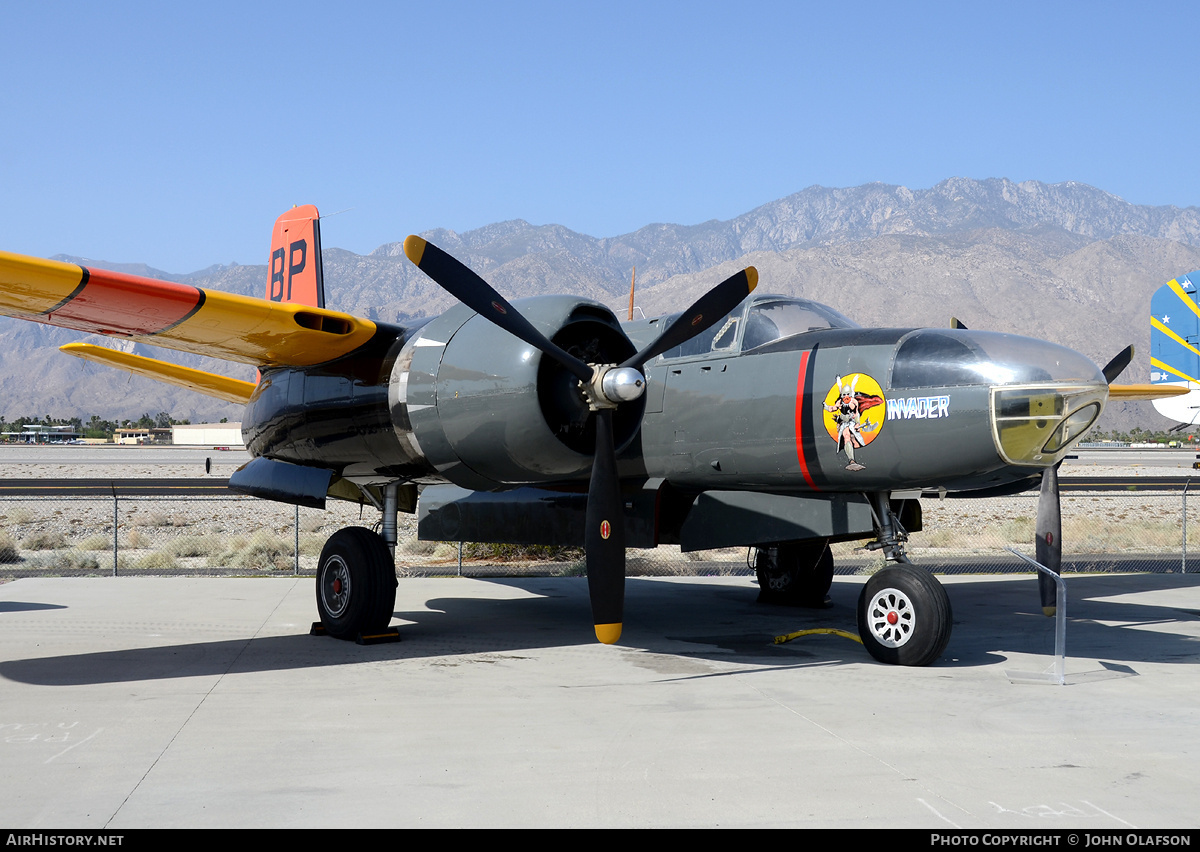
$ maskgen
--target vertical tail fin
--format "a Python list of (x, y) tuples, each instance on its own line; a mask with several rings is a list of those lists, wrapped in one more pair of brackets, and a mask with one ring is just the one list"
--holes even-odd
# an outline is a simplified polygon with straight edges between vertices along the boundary
[(1200, 280), (1200, 270), (1171, 281), (1157, 290), (1151, 297), (1151, 384), (1170, 384), (1189, 388), (1192, 392), (1182, 396), (1154, 400), (1153, 404), (1160, 414), (1182, 423), (1196, 425), (1200, 420), (1200, 308), (1197, 304), (1197, 284)]
[(277, 219), (273, 230), (266, 299), (278, 302), (303, 304), (321, 308), (325, 307), (318, 209), (313, 205), (295, 206)]

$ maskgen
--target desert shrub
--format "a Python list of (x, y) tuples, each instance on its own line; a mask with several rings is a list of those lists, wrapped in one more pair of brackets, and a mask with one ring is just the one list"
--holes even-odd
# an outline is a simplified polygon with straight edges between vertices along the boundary
[(586, 576), (586, 562), (580, 560), (565, 565), (556, 569), (552, 572), (552, 576), (561, 577), (581, 577)]
[(174, 557), (183, 558), (209, 556), (221, 548), (221, 544), (218, 538), (210, 536), (193, 536), (182, 537), (173, 541), (166, 547), (166, 551)]
[(19, 551), (13, 539), (6, 533), (0, 533), (0, 563), (12, 563), (19, 562), (21, 559)]
[(209, 557), (209, 565), (213, 567), (222, 567), (249, 570), (291, 570), (295, 566), (292, 544), (269, 531), (259, 531), (248, 538), (240, 537), (233, 540), (224, 552)]
[(1033, 517), (1021, 516), (1002, 522), (999, 527), (998, 534), (1001, 541), (1017, 543), (1032, 542), (1035, 536), (1035, 521)]
[(67, 548), (68, 544), (65, 535), (60, 532), (39, 532), (28, 536), (22, 543), (23, 548), (29, 550), (55, 550)]
[(141, 571), (171, 572), (179, 570), (179, 565), (171, 554), (163, 551), (156, 551), (143, 556), (134, 563), (134, 569)]
[(99, 563), (95, 556), (75, 550), (71, 550), (66, 552), (49, 555), (40, 555), (27, 560), (26, 567), (34, 570), (75, 572), (82, 571), (95, 571), (100, 569)]
[(149, 515), (141, 525), (161, 528), (172, 527), (181, 527), (190, 525), (191, 521), (183, 516), (176, 514), (171, 515), (161, 512), (156, 512)]
[(301, 535), (299, 548), (301, 555), (308, 556), (319, 556), (327, 539), (325, 536), (317, 535)]
[(88, 537), (79, 542), (78, 548), (87, 551), (111, 551), (114, 542), (110, 536), (102, 534), (95, 534)]
[(143, 533), (136, 529), (129, 531), (124, 540), (120, 544), (120, 548), (135, 549), (143, 549), (151, 546), (151, 540)]
[(491, 543), (476, 543), (472, 542), (463, 544), (463, 558), (501, 562), (520, 561), (544, 561), (555, 562), (576, 561), (584, 558), (583, 548), (558, 546)]
[(438, 543), (429, 541), (424, 541), (420, 540), (415, 537), (411, 537), (400, 542), (398, 548), (398, 552), (414, 556), (427, 556), (433, 554), (437, 547)]

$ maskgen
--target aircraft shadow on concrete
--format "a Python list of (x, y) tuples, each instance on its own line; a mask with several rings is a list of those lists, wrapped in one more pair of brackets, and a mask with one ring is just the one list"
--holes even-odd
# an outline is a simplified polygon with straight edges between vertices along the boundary
[(42, 611), (68, 608), (64, 605), (22, 601), (0, 601), (0, 613), (30, 611)]
[[(533, 594), (515, 599), (448, 597), (428, 600), (421, 611), (398, 610), (402, 642), (367, 646), (304, 634), (171, 644), (0, 662), (0, 676), (14, 682), (48, 686), (71, 686), (311, 668), (594, 644), (588, 610), (586, 580), (579, 578), (494, 578), (487, 581)], [(819, 610), (757, 604), (755, 586), (673, 581), (669, 583), (632, 579), (627, 582), (626, 625), (622, 649), (723, 663), (735, 671), (859, 664), (877, 665), (860, 645), (840, 637), (814, 634), (777, 647), (774, 636), (813, 628), (834, 628), (856, 633), (855, 610), (860, 584), (834, 581), (831, 608)], [(1108, 598), (1145, 591), (1178, 590), (1184, 598), (1200, 584), (1200, 575), (1143, 575), (1068, 576), (1067, 657), (1094, 659), (1118, 664), (1200, 662), (1200, 638), (1169, 628), (1172, 624), (1200, 621), (1200, 610)], [(986, 578), (956, 582), (948, 586), (956, 627), (948, 650), (934, 665), (941, 668), (976, 667), (1003, 662), (1010, 655), (1053, 655), (1054, 621), (1041, 615), (1034, 578), (1015, 581)], [(57, 608), (50, 604), (22, 603), (17, 608)], [(405, 583), (401, 581), (399, 603), (405, 600)]]

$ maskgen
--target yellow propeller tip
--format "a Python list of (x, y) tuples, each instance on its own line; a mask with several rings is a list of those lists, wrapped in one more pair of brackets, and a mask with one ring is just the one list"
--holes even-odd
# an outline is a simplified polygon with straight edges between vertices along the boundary
[(427, 242), (418, 236), (414, 235), (409, 235), (404, 242), (404, 250), (407, 257), (415, 264), (419, 266), (421, 262)]
[(748, 282), (748, 289), (750, 292), (754, 291), (757, 285), (759, 276), (756, 267), (750, 266), (745, 269)]
[(1043, 614), (1047, 617), (1052, 617), (1056, 615), (1057, 607), (1055, 606), (1042, 607)]
[(610, 624), (599, 624), (595, 625), (595, 633), (597, 638), (601, 643), (608, 644), (615, 644), (620, 638), (622, 631), (623, 623), (612, 623)]

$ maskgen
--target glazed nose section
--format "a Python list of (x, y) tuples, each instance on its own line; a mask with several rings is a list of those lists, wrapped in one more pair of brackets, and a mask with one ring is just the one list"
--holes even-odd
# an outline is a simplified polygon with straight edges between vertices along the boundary
[(1011, 464), (1042, 466), (1050, 466), (1061, 460), (1071, 445), (1083, 435), (1099, 416), (1107, 395), (1107, 384), (1098, 385), (1050, 385), (992, 388), (991, 404), (994, 436), (1001, 456)]
[(1098, 418), (1108, 398), (1108, 384), (1101, 369), (1080, 353), (1041, 341), (1029, 340), (1023, 359), (1005, 364), (1008, 372), (1024, 380), (1016, 383), (994, 386), (991, 391), (991, 412), (994, 438), (1000, 455), (1011, 463), (1047, 467), (1058, 463), (1077, 440), (1082, 437)]

